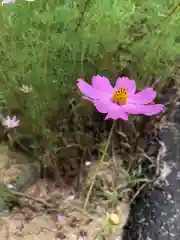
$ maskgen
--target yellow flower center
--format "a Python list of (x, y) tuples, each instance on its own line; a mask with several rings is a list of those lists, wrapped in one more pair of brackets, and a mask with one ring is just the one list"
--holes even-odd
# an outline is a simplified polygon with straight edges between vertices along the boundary
[(114, 94), (112, 98), (112, 101), (120, 105), (123, 105), (127, 103), (128, 94), (127, 89), (123, 88), (119, 88)]

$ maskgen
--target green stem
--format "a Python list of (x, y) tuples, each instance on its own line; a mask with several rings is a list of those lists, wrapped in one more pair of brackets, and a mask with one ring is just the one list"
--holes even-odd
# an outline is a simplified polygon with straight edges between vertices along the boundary
[(84, 16), (91, 2), (91, 0), (86, 0), (84, 6), (84, 7), (80, 15), (80, 17), (75, 29), (75, 34), (79, 29), (80, 28), (82, 21), (83, 23), (84, 17)]
[(89, 200), (90, 196), (92, 192), (92, 190), (94, 186), (97, 175), (101, 168), (104, 160), (105, 159), (109, 144), (110, 144), (110, 142), (113, 132), (115, 126), (115, 122), (114, 120), (108, 137), (108, 139), (102, 155), (100, 159), (99, 158), (99, 163), (95, 173), (93, 177), (92, 181), (87, 194), (84, 205), (84, 211), (86, 210)]

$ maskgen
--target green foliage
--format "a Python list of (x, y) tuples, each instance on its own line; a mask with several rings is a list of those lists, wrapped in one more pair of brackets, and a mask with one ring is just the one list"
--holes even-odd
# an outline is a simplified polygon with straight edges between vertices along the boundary
[(8, 208), (12, 203), (12, 202), (17, 200), (16, 198), (6, 186), (2, 184), (0, 184), (0, 212), (1, 214), (5, 213), (8, 209)]
[[(46, 126), (46, 119), (54, 113), (59, 108), (60, 104), (66, 106), (71, 96), (72, 88), (75, 88), (77, 77), (85, 77), (89, 79), (92, 75), (99, 74), (104, 74), (114, 79), (117, 75), (128, 71), (129, 76), (134, 77), (139, 85), (144, 85), (148, 78), (154, 75), (159, 76), (168, 77), (170, 74), (171, 65), (180, 51), (180, 46), (179, 42), (180, 38), (179, 29), (180, 25), (179, 6), (177, 1), (170, 3), (166, 0), (108, 0), (104, 1), (96, 0), (69, 0), (65, 1), (55, 0), (48, 1), (42, 0), (31, 2), (19, 1), (15, 4), (4, 5), (1, 9), (0, 18), (0, 46), (1, 52), (0, 59), (1, 91), (3, 98), (3, 103), (10, 113), (18, 109), (21, 113), (21, 120), (23, 131), (33, 134), (41, 134)], [(20, 91), (22, 84), (32, 86), (32, 92), (26, 94)]]

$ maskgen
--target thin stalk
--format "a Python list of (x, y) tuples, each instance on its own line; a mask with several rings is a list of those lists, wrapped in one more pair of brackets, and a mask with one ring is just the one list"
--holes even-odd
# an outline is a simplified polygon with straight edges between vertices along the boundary
[(106, 155), (110, 142), (115, 126), (115, 122), (114, 120), (109, 134), (108, 139), (106, 144), (102, 155), (100, 159), (99, 158), (99, 163), (95, 173), (93, 177), (92, 181), (87, 194), (84, 205), (84, 211), (86, 210), (89, 200), (90, 196), (92, 192), (92, 190), (94, 186), (96, 179), (97, 175), (101, 168), (104, 160), (106, 156)]

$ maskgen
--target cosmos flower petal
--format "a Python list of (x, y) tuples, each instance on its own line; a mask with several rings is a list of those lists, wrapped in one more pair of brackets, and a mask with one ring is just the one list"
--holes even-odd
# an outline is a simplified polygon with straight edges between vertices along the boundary
[(92, 87), (95, 89), (102, 90), (100, 91), (108, 92), (112, 94), (114, 91), (114, 89), (110, 83), (108, 78), (105, 78), (107, 77), (96, 75), (98, 76), (94, 76), (92, 79)]
[(110, 100), (106, 99), (102, 99), (104, 100), (98, 100), (94, 101), (94, 103), (96, 107), (97, 111), (101, 112), (102, 113), (107, 113), (106, 118), (105, 116), (105, 120), (110, 119), (116, 120), (119, 119), (128, 120), (128, 116), (123, 109), (122, 106), (116, 104), (110, 101), (112, 100), (108, 99)]
[(131, 99), (130, 97), (130, 102), (131, 100), (133, 101), (140, 104), (147, 104), (152, 103), (152, 102), (156, 97), (156, 91), (153, 90), (153, 88), (147, 88), (142, 91), (137, 93), (133, 96), (132, 97)]
[(110, 108), (109, 107), (108, 112), (105, 118), (105, 120), (110, 119), (116, 120), (119, 119), (128, 120), (128, 117), (127, 112), (126, 114), (121, 106), (114, 103), (113, 103), (109, 106)]
[(139, 110), (141, 111), (141, 115), (142, 114), (149, 116), (155, 115), (163, 111), (164, 107), (162, 104), (154, 104), (152, 105), (139, 105)]
[(10, 116), (6, 116), (8, 117), (6, 118), (7, 122), (10, 122), (11, 120)]
[(116, 89), (121, 88), (126, 88), (128, 91), (128, 95), (133, 95), (135, 93), (136, 89), (136, 84), (134, 80), (130, 80), (126, 77), (121, 77), (117, 79), (115, 87)]
[(128, 120), (128, 116), (121, 108), (121, 111), (117, 112), (118, 111), (113, 112), (113, 111), (108, 112), (105, 118), (105, 120), (110, 119), (116, 120), (119, 119)]
[(16, 117), (17, 116), (13, 116), (11, 121), (15, 121), (14, 122), (17, 120)]
[(112, 103), (110, 101), (109, 103), (99, 100), (98, 100), (94, 102), (96, 108), (98, 112), (103, 113), (107, 113), (111, 107)]
[(14, 127), (18, 127), (20, 122), (19, 120), (18, 120), (14, 122)]
[(139, 108), (139, 105), (131, 103), (127, 103), (129, 104), (123, 105), (121, 106), (124, 111), (129, 114), (141, 114), (141, 112)]
[(85, 80), (80, 79), (79, 78), (78, 83), (77, 85), (79, 89), (85, 96), (86, 97), (92, 99), (100, 99), (101, 93), (101, 92), (95, 89), (89, 84), (84, 81)]

